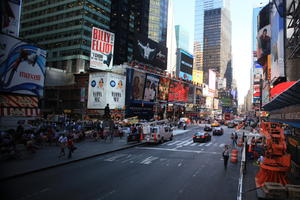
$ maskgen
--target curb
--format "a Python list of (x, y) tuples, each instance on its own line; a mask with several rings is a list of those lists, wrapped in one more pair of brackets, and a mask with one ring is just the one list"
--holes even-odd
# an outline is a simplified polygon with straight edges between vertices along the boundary
[(65, 162), (53, 165), (52, 165), (38, 169), (32, 170), (26, 172), (20, 173), (10, 176), (2, 178), (0, 178), (0, 182), (1, 182), (16, 178), (31, 174), (50, 169), (62, 166), (77, 162), (85, 160), (99, 156), (124, 150), (144, 144), (145, 143), (137, 143), (139, 144), (135, 144), (128, 146), (124, 147), (109, 151), (95, 154), (85, 157), (80, 158), (78, 159), (72, 160)]

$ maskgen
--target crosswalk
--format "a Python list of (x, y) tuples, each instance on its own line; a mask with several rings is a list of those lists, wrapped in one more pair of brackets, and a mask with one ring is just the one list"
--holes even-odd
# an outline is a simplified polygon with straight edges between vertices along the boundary
[(211, 141), (204, 143), (194, 143), (192, 139), (190, 137), (188, 138), (184, 138), (179, 140), (166, 142), (160, 145), (162, 146), (173, 147), (171, 146), (182, 147), (200, 147), (209, 147), (211, 146), (223, 148), (225, 145), (225, 143), (215, 142), (217, 141)]

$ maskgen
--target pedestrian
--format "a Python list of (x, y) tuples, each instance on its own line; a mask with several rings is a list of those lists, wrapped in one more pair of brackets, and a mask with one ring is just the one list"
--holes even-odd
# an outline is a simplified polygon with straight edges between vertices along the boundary
[(227, 167), (229, 156), (229, 149), (228, 145), (225, 145), (223, 153), (222, 152), (224, 163), (224, 169), (227, 169)]
[(74, 143), (71, 137), (69, 135), (67, 142), (67, 146), (69, 151), (68, 154), (68, 158), (69, 160), (72, 156), (72, 154), (76, 148), (74, 145)]
[(60, 146), (60, 151), (59, 158), (62, 158), (60, 157), (65, 156), (65, 148), (68, 140), (66, 136), (63, 134), (59, 137), (58, 141)]
[(237, 134), (235, 133), (236, 134), (232, 133), (231, 133), (232, 147), (233, 148), (235, 148), (237, 145)]

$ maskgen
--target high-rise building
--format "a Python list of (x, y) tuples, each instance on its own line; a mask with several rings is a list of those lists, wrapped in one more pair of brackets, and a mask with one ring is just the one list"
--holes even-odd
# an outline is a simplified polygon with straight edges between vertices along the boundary
[(136, 33), (140, 34), (145, 37), (148, 37), (149, 7), (149, 0), (145, 0), (141, 1), (137, 0), (111, 0), (111, 20), (110, 27), (112, 32), (115, 33), (115, 39), (114, 64), (118, 65), (132, 60), (133, 56), (133, 45), (135, 38)]
[(167, 30), (168, 10), (168, 1), (170, 0), (150, 0), (149, 5), (149, 15), (148, 34), (148, 38), (149, 38), (165, 46), (166, 46), (167, 34)]
[(180, 25), (175, 25), (176, 38), (176, 42), (177, 48), (180, 48), (186, 50), (184, 51), (189, 51), (189, 32)]
[(194, 34), (194, 69), (201, 70), (202, 72), (203, 68), (203, 51), (204, 43), (203, 45), (204, 27), (204, 14), (205, 10), (215, 9), (220, 8), (228, 9), (229, 11), (230, 5), (230, 0), (196, 0), (195, 3), (195, 15)]
[(91, 35), (92, 27), (97, 27), (103, 29), (109, 30), (110, 26), (111, 0), (99, 1), (87, 1), (83, 0), (71, 1), (37, 1), (23, 0), (21, 22), (20, 36), (39, 45), (47, 51), (47, 66), (66, 70), (74, 73), (86, 70), (89, 66), (91, 39)]
[(174, 17), (173, 6), (172, 1), (169, 1), (168, 16), (168, 20), (167, 37), (167, 41), (168, 55), (167, 60), (168, 58), (167, 65), (167, 72), (171, 74), (175, 75), (176, 71), (176, 53), (177, 49), (176, 40), (175, 26), (174, 21)]
[[(225, 78), (225, 73), (228, 66), (231, 67), (231, 26), (230, 13), (228, 9), (220, 8), (215, 9), (207, 10), (206, 9), (204, 17), (204, 37), (203, 60), (204, 82), (208, 84), (208, 73), (210, 69), (215, 70), (213, 71), (217, 72), (218, 77)], [(232, 74), (227, 73), (228, 78), (232, 80)]]

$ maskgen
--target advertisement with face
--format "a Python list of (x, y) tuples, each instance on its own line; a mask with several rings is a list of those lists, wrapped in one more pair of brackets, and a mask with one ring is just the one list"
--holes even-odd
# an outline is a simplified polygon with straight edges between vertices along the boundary
[(196, 91), (195, 89), (196, 95), (196, 99), (195, 97), (196, 102), (195, 103), (199, 105), (201, 104), (201, 100), (203, 96), (202, 89), (197, 87), (196, 86)]
[(271, 52), (271, 27), (270, 25), (266, 25), (266, 26), (259, 30), (257, 40), (257, 55), (258, 59), (262, 57), (264, 57), (270, 54)]
[(1, 29), (0, 31), (9, 35), (17, 37), (19, 36), (20, 17), (21, 11), (21, 7), (22, 1), (20, 0), (3, 0), (5, 1), (1, 1), (0, 8), (1, 9), (0, 14), (1, 20), (0, 18), (1, 24)]
[(194, 98), (195, 100), (195, 87), (192, 85), (187, 85), (188, 89), (188, 101), (186, 102), (193, 104), (195, 103)]
[(144, 93), (144, 101), (146, 101), (155, 102), (157, 99), (158, 91), (159, 77), (155, 75), (147, 74), (145, 86)]
[(32, 95), (40, 97), (43, 96), (46, 65), (46, 51), (39, 48), (23, 42), (17, 39), (7, 35), (0, 34), (0, 46), (2, 47), (0, 50), (0, 91), (2, 92), (24, 94), (28, 95)]
[(107, 99), (107, 103), (111, 109), (117, 109), (115, 108), (121, 109), (124, 107), (125, 103), (125, 89), (126, 77), (123, 75), (116, 74), (112, 73), (108, 73), (107, 76), (107, 86), (105, 91)]
[(164, 101), (168, 101), (168, 95), (169, 89), (170, 79), (169, 79), (165, 77), (160, 77), (159, 86), (159, 92), (158, 99)]
[[(273, 5), (271, 13), (271, 25), (272, 29), (271, 46), (271, 79), (272, 81), (280, 77), (284, 77), (285, 76), (284, 69), (284, 20), (279, 14), (277, 10), (275, 5)], [(278, 5), (279, 9), (283, 9), (283, 5), (282, 7), (283, 2), (282, 2)]]
[(132, 89), (132, 100), (143, 100), (144, 89), (145, 79), (146, 74), (142, 72), (135, 70), (133, 74)]
[(109, 32), (105, 30), (94, 27), (92, 29), (91, 47), (90, 62), (90, 68), (101, 70), (111, 70), (112, 68), (113, 62), (114, 42), (114, 33)]
[(105, 88), (107, 81), (107, 77), (106, 73), (90, 73), (89, 76), (89, 80), (88, 97), (88, 101), (87, 108), (90, 109), (101, 109), (105, 108), (106, 104), (106, 98), (107, 92), (105, 92)]

